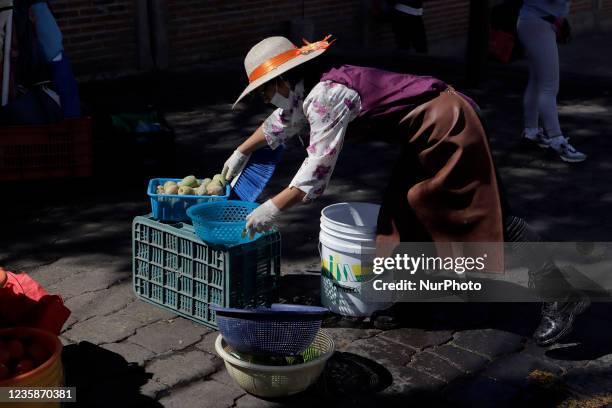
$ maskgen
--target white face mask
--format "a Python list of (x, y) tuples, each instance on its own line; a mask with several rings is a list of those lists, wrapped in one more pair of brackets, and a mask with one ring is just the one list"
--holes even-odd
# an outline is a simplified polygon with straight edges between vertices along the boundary
[(294, 93), (291, 89), (289, 92), (289, 96), (285, 97), (278, 92), (278, 85), (279, 84), (275, 83), (276, 88), (275, 92), (270, 101), (270, 103), (279, 108), (286, 110), (290, 109), (292, 106), (292, 102), (294, 98)]

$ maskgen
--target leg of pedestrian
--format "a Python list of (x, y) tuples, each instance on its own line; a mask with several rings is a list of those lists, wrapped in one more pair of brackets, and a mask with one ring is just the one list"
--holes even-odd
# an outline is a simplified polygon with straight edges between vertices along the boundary
[[(560, 126), (557, 108), (557, 96), (559, 89), (559, 58), (554, 25), (540, 18), (518, 19), (518, 32), (519, 38), (524, 46), (530, 69), (530, 77), (524, 98), (524, 118), (525, 124), (524, 137), (535, 142), (542, 147), (549, 147), (557, 153), (562, 160), (569, 162), (578, 162), (586, 160), (586, 155), (574, 148), (563, 134)], [(544, 133), (538, 127), (538, 116), (541, 117)]]

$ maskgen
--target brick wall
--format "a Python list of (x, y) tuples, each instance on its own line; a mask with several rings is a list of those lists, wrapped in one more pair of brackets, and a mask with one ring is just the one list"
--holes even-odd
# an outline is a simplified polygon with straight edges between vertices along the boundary
[(435, 42), (436, 41), (466, 35), (468, 23), (469, 1), (453, 0), (433, 0), (425, 3), (424, 12), (424, 21), (428, 35), (428, 40)]
[(587, 32), (591, 32), (595, 30), (602, 30), (606, 29), (606, 19), (608, 22), (608, 26), (612, 25), (612, 0), (572, 0), (571, 18), (573, 33), (578, 35)]
[(605, 18), (612, 18), (612, 0), (600, 0), (600, 9), (599, 11), (600, 17)]
[(572, 3), (571, 8), (571, 12), (574, 13), (578, 13), (586, 11), (592, 11), (593, 5), (593, 1), (591, 0), (573, 0)]
[(134, 0), (54, 0), (50, 4), (63, 33), (65, 50), (72, 60), (75, 66), (75, 71), (81, 73), (90, 73), (110, 71), (122, 71), (134, 69), (136, 65), (136, 47), (134, 25), (135, 17)]
[(277, 34), (288, 35), (291, 19), (306, 17), (315, 21), (317, 33), (332, 32), (337, 35), (344, 34), (353, 41), (358, 35), (357, 19), (359, 2), (352, 0), (341, 0), (337, 1), (319, 0), (302, 2), (293, 0), (264, 1), (260, 0), (212, 0), (208, 1), (196, 0), (168, 0), (169, 17), (168, 22), (169, 41), (171, 45), (170, 54), (170, 63), (175, 66), (243, 54), (257, 41), (271, 35)]
[(168, 32), (170, 47), (169, 53), (171, 65), (189, 64), (207, 60), (227, 57), (243, 51), (252, 38), (261, 37), (282, 28), (276, 20), (267, 25), (260, 24), (261, 18), (267, 14), (272, 14), (271, 1), (256, 1), (240, 0), (229, 2), (221, 0), (202, 1), (198, 0), (168, 0)]
[(340, 0), (336, 1), (322, 0), (316, 0), (312, 1), (306, 1), (303, 14), (304, 18), (312, 20), (315, 24), (315, 30), (317, 34), (322, 35), (332, 33), (339, 38), (348, 43), (358, 43), (361, 39), (361, 14), (361, 5), (359, 0)]
[[(366, 25), (363, 19), (364, 4), (369, 0), (204, 0), (167, 0), (167, 32), (169, 47), (168, 57), (170, 68), (187, 66), (198, 63), (243, 55), (258, 40), (273, 34), (289, 35), (291, 19), (305, 18), (314, 21), (314, 39), (331, 32), (340, 39), (339, 47), (362, 46), (365, 36), (369, 46), (392, 47), (394, 43), (389, 24), (370, 21)], [(119, 73), (138, 69), (136, 14), (136, 4), (142, 0), (53, 0), (52, 6), (64, 35), (65, 48), (71, 57), (79, 74), (106, 72)], [(428, 0), (425, 4), (425, 23), (430, 48), (434, 54), (445, 52), (436, 45), (447, 44), (447, 51), (460, 54), (467, 35), (469, 0)], [(612, 0), (573, 0), (572, 13), (581, 31), (597, 24), (598, 18), (612, 19)]]
[[(429, 0), (424, 3), (424, 21), (430, 53), (437, 54), (462, 54), (467, 36), (467, 31), (469, 19), (469, 0)], [(394, 47), (395, 43), (389, 22), (374, 24), (372, 45), (383, 47)]]

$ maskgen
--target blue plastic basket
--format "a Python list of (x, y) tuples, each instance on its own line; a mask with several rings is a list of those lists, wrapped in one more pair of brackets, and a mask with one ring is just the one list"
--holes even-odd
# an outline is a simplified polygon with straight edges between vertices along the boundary
[(252, 240), (247, 234), (244, 234), (246, 223), (246, 216), (260, 205), (256, 203), (233, 200), (207, 203), (196, 205), (188, 209), (187, 214), (191, 219), (197, 236), (207, 243), (229, 246), (247, 243), (260, 237), (262, 233), (256, 233)]
[(208, 202), (224, 201), (228, 200), (230, 193), (230, 187), (228, 184), (226, 187), (225, 195), (221, 196), (176, 195), (162, 194), (156, 194), (157, 185), (162, 185), (167, 181), (172, 181), (179, 182), (183, 179), (158, 178), (150, 180), (148, 187), (148, 194), (150, 198), (153, 217), (161, 221), (166, 221), (185, 222), (190, 220), (186, 212), (188, 208), (195, 205)]
[(255, 355), (278, 356), (290, 356), (300, 354), (312, 343), (321, 326), (322, 320), (328, 309), (319, 307), (310, 306), (279, 304), (274, 304), (269, 308), (242, 309), (214, 307), (219, 329), (224, 338), (231, 347), (239, 352)]

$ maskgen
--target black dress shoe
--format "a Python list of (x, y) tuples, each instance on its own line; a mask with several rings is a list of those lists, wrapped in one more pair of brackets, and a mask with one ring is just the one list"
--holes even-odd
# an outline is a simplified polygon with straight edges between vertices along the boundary
[(399, 328), (400, 324), (398, 320), (395, 316), (388, 316), (381, 315), (372, 320), (373, 326), (375, 328), (383, 331), (392, 330)]
[(533, 336), (536, 343), (540, 346), (547, 346), (555, 343), (567, 335), (572, 331), (575, 318), (586, 310), (590, 305), (590, 299), (586, 297), (580, 297), (580, 298), (563, 302), (556, 301), (544, 303), (542, 309), (542, 319)]
[(337, 327), (344, 328), (361, 328), (365, 325), (364, 324), (365, 317), (343, 316), (341, 316), (341, 317), (337, 323)]
[(400, 324), (396, 309), (395, 307), (391, 307), (391, 308), (374, 312), (371, 317), (371, 321), (374, 328), (385, 331), (399, 328)]

